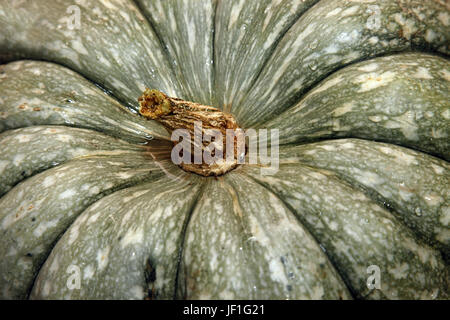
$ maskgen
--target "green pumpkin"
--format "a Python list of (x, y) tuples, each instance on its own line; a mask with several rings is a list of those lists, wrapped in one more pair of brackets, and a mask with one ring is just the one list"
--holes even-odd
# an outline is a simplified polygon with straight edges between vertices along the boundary
[[(445, 1), (401, 0), (131, 0), (25, 1), (5, 0), (0, 2), (0, 265), (0, 298), (10, 299), (448, 299), (450, 243), (450, 165), (450, 61), (450, 10)], [(170, 160), (170, 133), (159, 123), (138, 114), (138, 98), (147, 87), (158, 89), (170, 96), (215, 107), (232, 114), (243, 129), (279, 129), (279, 170), (273, 174), (261, 175), (262, 164), (244, 164), (218, 177), (204, 177), (184, 171)], [(379, 272), (379, 285), (371, 285), (374, 272)]]

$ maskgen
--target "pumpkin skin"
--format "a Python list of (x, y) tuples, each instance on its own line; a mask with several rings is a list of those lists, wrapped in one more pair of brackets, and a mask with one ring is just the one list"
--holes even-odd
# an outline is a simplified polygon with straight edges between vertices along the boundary
[[(160, 0), (75, 1), (82, 11), (80, 29), (67, 29), (69, 0), (55, 0), (50, 7), (43, 1), (6, 1), (0, 4), (0, 126), (0, 257), (0, 297), (4, 299), (347, 299), (448, 299), (449, 217), (449, 80), (449, 8), (439, 1), (397, 0), (222, 1)], [(171, 96), (218, 107), (233, 114), (243, 127), (280, 129), (280, 168), (276, 174), (262, 177), (259, 165), (244, 165), (214, 180), (185, 172), (170, 162), (169, 134), (158, 122), (145, 120), (137, 114), (137, 99), (145, 87), (157, 88)], [(367, 268), (373, 264), (381, 269), (381, 289), (367, 288)], [(81, 286), (76, 290), (67, 285), (73, 265), (81, 270)]]

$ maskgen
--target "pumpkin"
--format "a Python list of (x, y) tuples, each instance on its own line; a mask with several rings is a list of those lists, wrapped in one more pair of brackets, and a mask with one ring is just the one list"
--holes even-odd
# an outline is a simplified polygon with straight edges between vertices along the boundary
[[(0, 298), (9, 299), (448, 299), (450, 231), (449, 179), (450, 119), (449, 5), (447, 1), (393, 0), (82, 0), (26, 1), (6, 0), (0, 2), (0, 257)], [(147, 88), (157, 89), (170, 97), (214, 107), (224, 115), (232, 115), (242, 129), (277, 129), (279, 133), (279, 168), (270, 174), (260, 174), (269, 165), (244, 163), (216, 177), (187, 172), (171, 162), (171, 134), (165, 125), (140, 114), (138, 99)], [(276, 145), (270, 137), (261, 142)]]

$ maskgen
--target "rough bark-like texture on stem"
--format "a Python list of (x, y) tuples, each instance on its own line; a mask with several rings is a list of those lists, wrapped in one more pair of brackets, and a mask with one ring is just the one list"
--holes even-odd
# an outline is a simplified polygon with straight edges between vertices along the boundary
[[(201, 123), (201, 129), (202, 137), (211, 135), (207, 130), (213, 129), (219, 131), (222, 137), (227, 137), (227, 130), (233, 130), (235, 134), (239, 135), (239, 127), (232, 115), (223, 112), (216, 108), (178, 99), (170, 97), (159, 91), (154, 89), (146, 89), (140, 98), (138, 99), (140, 107), (139, 111), (141, 115), (161, 123), (171, 132), (178, 129), (184, 129), (188, 130), (191, 137), (192, 146), (196, 147), (201, 150), (202, 154), (206, 151), (209, 143), (202, 141), (200, 146), (195, 146), (197, 141), (194, 137), (196, 124)], [(238, 163), (238, 138), (234, 136), (233, 155), (232, 161), (226, 157), (226, 138), (221, 141), (212, 141), (216, 150), (221, 150), (223, 155), (222, 159), (209, 164), (204, 161), (198, 164), (193, 161), (186, 163), (182, 162), (180, 165), (184, 170), (206, 176), (216, 176), (221, 175), (235, 168)], [(191, 154), (191, 160), (193, 160), (193, 154)], [(211, 156), (215, 156), (213, 151)]]

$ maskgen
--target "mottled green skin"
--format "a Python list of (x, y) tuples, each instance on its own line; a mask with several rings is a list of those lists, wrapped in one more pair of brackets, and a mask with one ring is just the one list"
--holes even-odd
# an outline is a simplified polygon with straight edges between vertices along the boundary
[[(313, 235), (341, 274), (354, 296), (359, 298), (412, 299), (448, 298), (448, 270), (438, 250), (432, 248), (417, 240), (412, 232), (396, 219), (394, 215), (362, 192), (355, 190), (353, 186), (343, 181), (333, 172), (314, 168), (301, 164), (283, 164), (275, 176), (261, 176), (258, 168), (247, 166), (243, 170), (257, 181), (274, 192), (294, 211), (301, 222)], [(382, 274), (382, 285), (380, 290), (371, 290), (366, 286), (367, 268), (371, 265), (378, 265)]]
[(214, 46), (214, 23), (216, 8), (216, 0), (158, 0), (154, 1), (138, 0), (136, 2), (150, 22), (156, 33), (163, 42), (173, 60), (170, 62), (175, 74), (174, 78), (178, 81), (183, 93), (181, 98), (191, 101), (208, 105), (216, 105), (214, 98), (214, 66), (213, 62)]
[(427, 241), (438, 246), (449, 256), (450, 252), (450, 230), (449, 226), (450, 216), (450, 166), (446, 161), (405, 148), (387, 144), (357, 139), (339, 139), (298, 146), (280, 148), (280, 162), (300, 162), (316, 168), (321, 168), (334, 171), (342, 178), (356, 187), (366, 190), (374, 199), (388, 207), (393, 209), (396, 216), (415, 232)]
[(218, 103), (225, 111), (235, 110), (242, 107), (240, 102), (252, 87), (258, 76), (265, 66), (275, 48), (287, 31), (307, 9), (308, 9), (319, 0), (264, 0), (254, 1), (241, 0), (237, 1), (218, 1), (216, 15), (215, 62), (216, 93)]
[[(120, 154), (129, 151), (141, 151), (143, 148), (91, 130), (81, 129), (62, 126), (34, 126), (30, 127), (7, 131), (0, 135), (0, 173), (2, 178), (0, 182), (0, 197), (18, 182), (41, 171), (60, 164), (72, 159), (104, 154), (109, 155)], [(44, 151), (41, 146), (45, 146)]]
[[(91, 206), (74, 222), (61, 239), (43, 266), (31, 294), (32, 299), (141, 299), (145, 298), (158, 299), (174, 299), (178, 262), (186, 224), (201, 185), (198, 180), (177, 169), (179, 176), (173, 180), (165, 178), (122, 190), (104, 198)], [(72, 265), (79, 266), (82, 278), (81, 290), (70, 290), (67, 286), (67, 269)], [(147, 274), (154, 270), (154, 276)]]
[[(22, 61), (0, 66), (0, 154), (1, 187), (8, 191), (0, 199), (0, 298), (69, 299), (170, 299), (174, 298), (313, 299), (448, 299), (449, 187), (448, 140), (448, 74), (449, 12), (440, 1), (402, 0), (276, 0), (204, 1), (184, 0), (76, 0), (81, 12), (81, 29), (68, 30), (69, 8), (74, 0), (55, 0), (50, 7), (45, 1), (0, 1), (0, 61), (20, 58), (45, 60), (50, 62)], [(261, 175), (262, 165), (246, 164), (218, 179), (202, 178), (182, 171), (167, 158), (171, 147), (155, 140), (144, 146), (143, 141), (168, 138), (166, 130), (130, 111), (137, 107), (137, 99), (146, 86), (158, 89), (172, 96), (210, 103), (236, 115), (241, 125), (280, 128), (282, 145), (279, 170), (271, 175)], [(381, 289), (367, 288), (368, 266), (380, 266)], [(440, 53), (441, 58), (410, 54), (377, 58), (411, 50)], [(80, 288), (71, 287), (74, 267), (80, 271)], [(381, 12), (379, 28), (373, 25), (377, 7)], [(383, 111), (376, 108), (383, 102), (396, 101)], [(381, 81), (365, 78), (382, 70)], [(350, 138), (312, 143), (313, 139)], [(95, 87), (95, 83), (112, 92), (112, 96)], [(336, 81), (341, 74), (351, 80)], [(352, 112), (345, 103), (353, 101)], [(401, 146), (371, 141), (381, 140)]]
[(126, 151), (119, 155), (109, 155), (89, 156), (83, 159), (74, 160), (45, 171), (30, 178), (19, 184), (0, 199), (0, 228), (2, 235), (0, 250), (0, 271), (0, 285), (2, 298), (12, 299), (25, 298), (41, 265), (49, 254), (55, 242), (80, 213), (88, 206), (111, 192), (162, 175), (162, 172), (154, 162), (150, 161), (144, 152)]
[[(450, 52), (449, 43), (450, 33), (448, 11), (440, 1), (406, 0), (376, 0), (372, 1), (350, 0), (322, 0), (304, 14), (282, 38), (252, 87), (243, 100), (231, 109), (245, 128), (270, 119), (292, 106), (308, 89), (329, 74), (348, 64), (376, 56), (411, 50), (432, 50), (447, 54)], [(439, 19), (438, 13), (447, 13), (446, 19)], [(377, 10), (381, 12), (379, 22), (377, 26)], [(427, 33), (433, 31), (432, 36)]]
[[(231, 173), (218, 182), (208, 183), (193, 213), (187, 231), (179, 277), (179, 298), (196, 299), (348, 299), (350, 295), (319, 246), (311, 236), (298, 222), (286, 206), (271, 193), (248, 178), (238, 174)], [(252, 197), (247, 196), (251, 191)]]
[(73, 126), (92, 129), (104, 132), (110, 135), (136, 142), (143, 142), (154, 137), (163, 138), (169, 138), (167, 131), (158, 123), (154, 121), (150, 122), (136, 116), (93, 84), (78, 74), (66, 68), (51, 63), (32, 61), (18, 61), (0, 67), (0, 132), (11, 129), (34, 125), (49, 124)]
[[(96, 1), (92, 0), (75, 2), (70, 0), (53, 0), (50, 6), (47, 0), (26, 1), (4, 0), (0, 8), (0, 61), (7, 61), (20, 58), (43, 59), (61, 64), (81, 73), (91, 80), (108, 89), (122, 101), (134, 108), (138, 108), (137, 98), (144, 90), (146, 86), (160, 90), (172, 96), (182, 96), (161, 44), (149, 24), (132, 1), (124, 0)], [(73, 21), (73, 12), (68, 11), (69, 7), (77, 4), (80, 10), (80, 27), (71, 29)]]
[(397, 55), (374, 59), (353, 65), (333, 74), (307, 94), (299, 103), (271, 121), (260, 125), (261, 127), (276, 128), (280, 130), (279, 144), (289, 144), (328, 138), (359, 137), (397, 144), (428, 152), (449, 160), (450, 156), (450, 128), (449, 124), (450, 114), (450, 62), (443, 58), (422, 54), (400, 54)]

